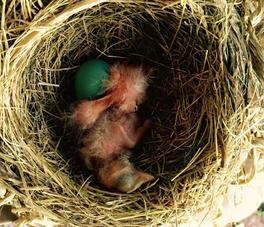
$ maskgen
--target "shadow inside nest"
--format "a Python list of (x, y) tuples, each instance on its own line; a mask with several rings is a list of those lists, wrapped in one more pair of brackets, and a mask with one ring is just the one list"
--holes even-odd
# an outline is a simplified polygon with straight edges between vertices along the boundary
[[(181, 170), (185, 168), (198, 152), (202, 153), (206, 150), (209, 150), (213, 143), (210, 137), (210, 126), (214, 114), (207, 116), (211, 108), (205, 109), (204, 105), (208, 105), (214, 100), (207, 100), (211, 92), (209, 88), (214, 81), (209, 74), (211, 69), (206, 59), (207, 51), (200, 44), (202, 37), (206, 39), (204, 34), (196, 33), (194, 28), (192, 32), (187, 25), (179, 36), (182, 40), (176, 40), (169, 48), (163, 45), (171, 43), (171, 28), (165, 24), (159, 24), (163, 31), (158, 33), (154, 24), (145, 21), (139, 24), (140, 29), (145, 32), (143, 36), (130, 40), (129, 45), (125, 43), (109, 49), (102, 54), (98, 49), (104, 49), (104, 39), (98, 39), (96, 48), (89, 50), (89, 54), (80, 56), (73, 62), (70, 57), (73, 52), (62, 58), (62, 67), (76, 66), (89, 59), (100, 58), (110, 63), (124, 60), (134, 64), (144, 64), (154, 69), (147, 95), (147, 101), (141, 106), (139, 115), (143, 118), (150, 118), (152, 122), (152, 128), (144, 140), (133, 152), (132, 161), (136, 167), (151, 173), (166, 184)], [(50, 119), (52, 129), (58, 137), (53, 140), (60, 140), (59, 149), (63, 157), (68, 163), (67, 168), (72, 178), (77, 182), (90, 176), (90, 172), (85, 169), (78, 158), (78, 142), (81, 135), (79, 131), (69, 123), (68, 117), (71, 113), (71, 106), (76, 100), (73, 87), (76, 68), (60, 74), (61, 82), (56, 95), (56, 103), (49, 112), (62, 116), (60, 120)], [(207, 49), (212, 48), (214, 42), (208, 40)], [(117, 43), (114, 36), (108, 42)]]

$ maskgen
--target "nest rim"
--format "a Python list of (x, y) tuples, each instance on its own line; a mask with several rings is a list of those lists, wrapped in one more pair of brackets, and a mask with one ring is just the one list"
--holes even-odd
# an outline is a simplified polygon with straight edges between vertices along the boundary
[[(208, 194), (197, 195), (196, 201), (188, 201), (190, 197), (184, 199), (184, 192), (180, 195), (175, 196), (174, 191), (177, 184), (170, 183), (164, 193), (170, 199), (166, 201), (162, 201), (162, 197), (154, 203), (149, 199), (155, 194), (148, 189), (160, 182), (156, 182), (148, 188), (133, 194), (121, 195), (117, 193), (103, 191), (99, 188), (95, 188), (85, 184), (90, 180), (89, 176), (81, 185), (76, 185), (63, 171), (59, 174), (58, 169), (54, 168), (56, 162), (61, 163), (62, 170), (68, 167), (60, 154), (51, 155), (49, 161), (45, 160), (45, 156), (35, 154), (34, 150), (40, 150), (38, 146), (40, 142), (35, 139), (30, 139), (29, 129), (34, 128), (34, 122), (29, 122), (32, 114), (28, 114), (26, 118), (23, 116), (25, 106), (19, 101), (15, 103), (22, 91), (11, 92), (6, 105), (9, 106), (12, 101), (19, 110), (20, 107), (24, 110), (11, 112), (9, 116), (12, 121), (8, 127), (18, 128), (16, 126), (21, 124), (20, 116), (28, 125), (17, 129), (14, 136), (6, 139), (6, 144), (10, 140), (16, 141), (17, 146), (26, 150), (31, 154), (33, 159), (38, 161), (34, 167), (34, 173), (39, 167), (44, 169), (43, 179), (47, 173), (53, 180), (57, 186), (53, 192), (46, 189), (50, 196), (56, 198), (58, 193), (64, 194), (60, 202), (69, 203), (73, 201), (72, 196), (82, 204), (82, 208), (86, 207), (84, 212), (80, 209), (74, 213), (79, 217), (70, 224), (76, 225), (80, 218), (84, 216), (86, 211), (87, 218), (83, 221), (94, 220), (100, 223), (109, 224), (109, 221), (116, 224), (122, 222), (126, 222), (132, 225), (139, 225), (148, 222), (157, 223), (174, 222), (173, 214), (178, 213), (178, 220), (186, 220), (184, 213), (185, 208), (177, 205), (178, 198), (186, 203), (190, 202), (189, 211), (193, 214), (202, 209), (201, 207), (194, 208), (202, 198), (208, 198)], [(18, 71), (22, 74), (29, 65), (25, 64), (28, 60), (24, 57), (33, 58), (37, 47), (42, 41), (45, 36), (51, 34), (57, 30), (63, 23), (73, 16), (97, 6), (103, 3), (126, 4), (145, 5), (140, 1), (134, 2), (98, 0), (96, 1), (83, 1), (67, 7), (60, 12), (56, 12), (56, 5), (54, 9), (50, 8), (55, 11), (57, 16), (50, 17), (49, 13), (40, 15), (36, 20), (32, 22), (32, 27), (40, 23), (44, 29), (36, 30), (28, 30), (18, 37), (12, 46), (8, 48), (5, 60), (5, 64), (6, 68), (3, 72), (4, 77), (8, 80), (6, 83), (7, 87), (3, 93), (8, 94), (8, 90), (11, 86), (7, 83), (14, 84), (15, 81), (19, 85), (15, 88), (20, 90), (19, 86), (23, 87), (23, 81), (17, 81)], [(238, 171), (239, 167), (230, 165), (230, 161), (228, 168), (219, 169), (221, 159), (218, 159), (220, 151), (216, 147), (211, 154), (214, 153), (212, 158), (209, 153), (211, 162), (207, 162), (207, 171), (213, 176), (212, 180), (219, 183), (219, 194), (224, 194), (225, 187), (229, 182), (233, 181)], [(52, 219), (61, 222), (66, 223), (70, 220), (68, 215), (65, 211), (63, 219), (58, 218), (58, 213), (52, 214), (51, 210), (55, 208), (48, 200), (44, 205), (45, 208), (54, 207), (48, 211), (44, 211), (40, 209), (40, 204), (34, 203), (27, 191), (21, 198), (27, 198), (41, 214), (45, 214)], [(238, 108), (242, 113), (231, 111), (234, 115), (230, 117), (230, 113), (225, 113), (228, 118), (229, 126), (233, 126), (235, 131), (238, 126), (236, 122), (239, 117), (238, 115), (245, 112), (245, 111)], [(18, 168), (16, 171), (9, 171), (13, 173), (16, 172), (25, 181), (22, 188), (30, 189), (26, 182), (28, 178), (27, 174), (34, 176), (33, 172), (29, 172), (23, 173), (23, 170)], [(200, 153), (198, 152), (194, 159), (190, 160), (189, 165), (181, 171), (192, 170), (199, 162), (192, 165)], [(8, 160), (7, 156), (2, 155), (6, 161), (15, 165), (20, 165), (23, 161)], [(208, 187), (211, 185), (205, 180), (208, 176), (199, 176), (199, 184), (203, 182)], [(151, 5), (162, 4), (163, 10), (170, 5), (158, 1), (148, 3)], [(21, 139), (25, 133), (28, 137), (30, 142), (22, 142)], [(236, 151), (230, 160), (236, 159), (239, 153), (236, 148), (231, 148)], [(14, 150), (12, 154), (18, 158), (21, 157), (19, 150)], [(225, 141), (225, 145), (233, 147), (229, 137)], [(87, 216), (87, 208), (85, 204), (94, 209)], [(181, 174), (184, 172), (180, 172), (174, 178), (181, 181)], [(191, 178), (185, 180), (186, 186), (189, 182), (191, 189), (192, 185)], [(240, 142), (246, 144), (244, 146), (246, 151), (249, 146), (242, 138)], [(44, 125), (37, 130), (44, 131), (49, 127)], [(31, 189), (36, 199), (38, 194), (37, 190)], [(53, 142), (52, 147), (57, 150), (59, 145)], [(100, 203), (95, 203), (101, 195), (102, 197)], [(32, 99), (28, 97), (26, 99), (29, 103)], [(84, 186), (89, 192), (82, 190)], [(242, 94), (236, 91), (240, 98)], [(221, 65), (222, 58), (220, 59), (219, 69)], [(48, 90), (43, 93), (53, 92)], [(215, 191), (217, 187), (210, 189)], [(227, 173), (232, 170), (233, 174)], [(52, 3), (47, 6), (52, 7)], [(56, 62), (60, 66), (60, 61)], [(233, 103), (229, 99), (228, 103)], [(114, 207), (117, 211), (112, 211)], [(103, 218), (108, 218), (108, 220), (103, 220)], [(7, 67), (9, 61), (11, 64)], [(39, 183), (42, 183), (39, 177)], [(183, 187), (182, 190), (188, 190)], [(116, 199), (118, 196), (121, 200)], [(140, 198), (140, 202), (136, 201)], [(2, 135), (7, 135), (6, 132)]]

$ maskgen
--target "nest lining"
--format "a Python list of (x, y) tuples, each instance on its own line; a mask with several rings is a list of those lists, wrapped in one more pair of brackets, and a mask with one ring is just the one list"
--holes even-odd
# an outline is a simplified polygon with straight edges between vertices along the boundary
[[(5, 55), (5, 59), (11, 58), (11, 67), (3, 70), (3, 105), (7, 107), (7, 112), (2, 112), (3, 119), (9, 119), (3, 123), (1, 162), (13, 180), (4, 179), (8, 186), (23, 203), (19, 205), (23, 207), (21, 214), (33, 214), (32, 209), (39, 215), (45, 215), (61, 224), (96, 224), (115, 225), (119, 224), (140, 225), (148, 223), (184, 222), (188, 219), (186, 212), (191, 216), (203, 211), (208, 211), (217, 196), (223, 194), (227, 185), (235, 179), (242, 161), (238, 158), (242, 148), (247, 152), (250, 142), (246, 139), (255, 115), (248, 116), (245, 109), (249, 75), (247, 62), (250, 56), (242, 30), (243, 25), (239, 6), (229, 5), (229, 18), (224, 9), (224, 2), (218, 5), (215, 1), (202, 3), (194, 1), (188, 4), (172, 3), (155, 1), (147, 2), (112, 2), (96, 5), (91, 9), (82, 2), (62, 8), (58, 1), (50, 3), (32, 22), (33, 33), (28, 29), (13, 43), (17, 49), (8, 48), (10, 56)], [(80, 63), (86, 58), (100, 57), (112, 62), (121, 57), (127, 57), (130, 61), (149, 65), (156, 69), (151, 82), (145, 107), (153, 122), (153, 128), (145, 142), (138, 150), (138, 157), (133, 161), (143, 170), (151, 173), (158, 178), (157, 182), (130, 195), (118, 194), (106, 191), (95, 183), (89, 174), (79, 171), (78, 164), (65, 159), (77, 154), (68, 149), (65, 114), (66, 108), (74, 99), (71, 85), (74, 72)], [(66, 17), (54, 26), (54, 21), (79, 7), (84, 7), (78, 12)], [(250, 74), (259, 90), (262, 91), (255, 74)], [(37, 24), (44, 24), (44, 32), (38, 32)], [(221, 168), (220, 163), (228, 155), (225, 168)], [(251, 106), (259, 105), (259, 97)], [(50, 10), (56, 15), (51, 17)], [(23, 59), (25, 51), (28, 57)]]

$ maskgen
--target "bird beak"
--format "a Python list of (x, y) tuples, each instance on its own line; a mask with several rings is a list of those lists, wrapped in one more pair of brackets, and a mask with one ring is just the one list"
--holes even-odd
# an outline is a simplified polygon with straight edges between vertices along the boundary
[(142, 185), (146, 183), (154, 180), (155, 179), (154, 176), (151, 175), (141, 171), (136, 171), (136, 175), (135, 173), (136, 178), (134, 186), (131, 190), (126, 193), (130, 193), (134, 191), (140, 187)]

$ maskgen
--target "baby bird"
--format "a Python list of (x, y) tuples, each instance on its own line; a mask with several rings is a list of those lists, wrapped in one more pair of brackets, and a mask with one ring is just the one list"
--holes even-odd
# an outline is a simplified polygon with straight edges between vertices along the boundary
[(140, 104), (144, 101), (145, 96), (148, 85), (147, 81), (151, 70), (146, 70), (141, 66), (136, 66), (125, 64), (118, 63), (110, 66), (110, 75), (109, 80), (105, 81), (106, 92), (106, 96), (100, 99), (91, 101), (85, 100), (80, 101), (75, 110), (72, 116), (73, 121), (83, 129), (86, 129), (91, 127), (105, 110), (112, 106), (118, 107), (118, 114), (135, 112)]
[(153, 176), (144, 172), (136, 170), (132, 164), (129, 161), (126, 155), (124, 155), (116, 159), (112, 160), (106, 164), (102, 165), (99, 169), (98, 167), (97, 176), (97, 177), (101, 183), (109, 189), (111, 190), (115, 190), (126, 193), (130, 193), (134, 191), (140, 187), (142, 185), (150, 181), (154, 180)]
[(124, 64), (116, 64), (111, 67), (111, 73), (110, 80), (106, 81), (106, 85), (108, 93), (112, 95), (113, 103), (120, 108), (118, 109), (123, 113), (130, 113), (136, 111), (139, 104), (143, 102), (145, 98), (148, 85), (147, 81), (148, 81), (151, 70), (147, 71), (143, 66), (136, 66)]
[(150, 121), (146, 120), (141, 127), (137, 114), (135, 113), (125, 114), (119, 115), (119, 109), (111, 109), (102, 114), (101, 116), (90, 130), (87, 136), (83, 140), (83, 146), (80, 150), (80, 154), (86, 165), (86, 166), (94, 171), (99, 181), (110, 190), (116, 190), (129, 193), (135, 190), (143, 184), (154, 179), (154, 177), (146, 173), (136, 170), (133, 165), (129, 162), (128, 157), (129, 152), (128, 149), (134, 148), (144, 136), (150, 126)]

